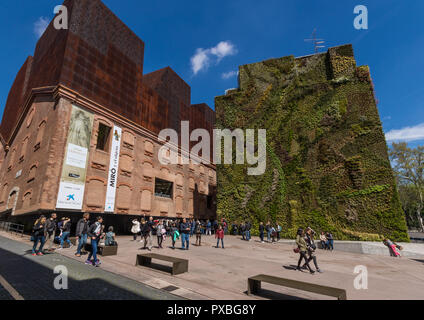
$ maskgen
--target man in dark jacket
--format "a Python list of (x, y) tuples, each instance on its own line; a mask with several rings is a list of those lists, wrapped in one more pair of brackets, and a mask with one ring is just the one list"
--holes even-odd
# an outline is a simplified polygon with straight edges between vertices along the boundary
[[(92, 249), (85, 263), (86, 264), (93, 265), (97, 267), (100, 265), (100, 261), (97, 258), (97, 252), (98, 244), (102, 235), (102, 225), (103, 219), (101, 216), (97, 217), (96, 222), (91, 225), (88, 230), (88, 236), (90, 237), (91, 241), (91, 245)], [(93, 257), (93, 261), (91, 261), (92, 256)]]
[(84, 248), (84, 247), (87, 242), (88, 233), (89, 225), (89, 220), (90, 216), (89, 213), (84, 213), (83, 218), (81, 219), (77, 222), (76, 231), (76, 237), (78, 237), (78, 243), (77, 252), (74, 254), (78, 257), (82, 256), (81, 255), (81, 249)]
[[(180, 233), (182, 241), (182, 249), (189, 250), (189, 241), (191, 226), (191, 224), (187, 222), (185, 217), (180, 225)], [(185, 246), (186, 243), (186, 248)]]
[(144, 245), (143, 249), (147, 249), (146, 248), (150, 251), (151, 251), (152, 245), (152, 238), (151, 234), (152, 230), (151, 224), (152, 225), (149, 221), (147, 223), (143, 218), (140, 226), (142, 238), (143, 238)]
[(264, 234), (265, 228), (263, 224), (263, 222), (260, 222), (259, 228), (259, 232), (261, 243), (264, 243)]
[(57, 225), (56, 220), (57, 216), (56, 213), (52, 213), (50, 217), (46, 222), (45, 233), (45, 237), (46, 241), (45, 243), (49, 252), (53, 251), (54, 250), (53, 248), (54, 240), (56, 232)]

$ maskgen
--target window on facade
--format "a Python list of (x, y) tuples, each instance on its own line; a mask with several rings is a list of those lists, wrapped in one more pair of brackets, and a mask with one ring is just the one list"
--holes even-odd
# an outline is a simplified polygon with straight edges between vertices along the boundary
[(109, 145), (109, 138), (111, 130), (111, 127), (108, 126), (101, 123), (99, 125), (97, 140), (97, 144), (96, 149), (106, 151), (108, 151)]
[(173, 194), (173, 182), (171, 182), (157, 178), (155, 180), (155, 196), (167, 198), (172, 198)]
[(9, 161), (8, 169), (10, 170), (12, 167), (14, 163), (15, 159), (16, 152), (16, 148), (14, 148), (11, 152), (10, 156)]
[(23, 140), (21, 152), (20, 156), (19, 161), (23, 161), (25, 157), (28, 143), (29, 138), (27, 137)]
[(46, 123), (45, 121), (42, 121), (40, 124), (38, 129), (36, 142), (34, 147), (34, 151), (38, 150), (39, 149), (41, 144), (41, 140), (43, 139)]

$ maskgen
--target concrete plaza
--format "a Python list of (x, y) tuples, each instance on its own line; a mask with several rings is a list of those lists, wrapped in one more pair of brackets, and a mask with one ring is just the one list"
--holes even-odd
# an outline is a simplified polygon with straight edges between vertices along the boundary
[[(338, 251), (328, 251), (318, 250), (317, 254), (319, 265), (324, 273), (311, 275), (307, 272), (296, 271), (291, 268), (296, 265), (299, 256), (293, 252), (293, 244), (287, 241), (276, 243), (261, 243), (254, 237), (250, 242), (244, 241), (238, 236), (225, 236), (225, 249), (215, 248), (216, 242), (213, 236), (202, 236), (202, 247), (195, 246), (195, 237), (190, 238), (190, 250), (180, 250), (181, 242), (177, 242), (178, 249), (170, 249), (170, 238), (166, 239), (163, 250), (156, 247), (156, 237), (153, 237), (154, 245), (152, 252), (189, 259), (189, 273), (173, 276), (161, 268), (135, 267), (136, 255), (148, 251), (139, 249), (144, 245), (128, 236), (118, 236), (119, 249), (117, 256), (100, 257), (102, 262), (101, 269), (120, 275), (154, 288), (170, 292), (174, 295), (191, 299), (329, 299), (326, 297), (267, 284), (263, 285), (263, 292), (258, 296), (246, 296), (247, 278), (259, 274), (265, 274), (345, 289), (349, 300), (399, 299), (406, 300), (424, 299), (424, 259), (403, 257), (399, 258)], [(359, 265), (366, 266), (368, 273), (368, 290), (358, 290), (354, 288), (354, 280), (356, 276), (353, 269)], [(61, 254), (84, 263), (85, 257), (78, 258), (74, 256), (75, 248), (57, 251)], [(1, 235), (28, 242), (28, 237), (21, 238), (2, 233)], [(92, 271), (94, 267), (86, 266)], [(154, 263), (162, 264), (154, 259)], [(45, 257), (35, 257), (41, 260)]]

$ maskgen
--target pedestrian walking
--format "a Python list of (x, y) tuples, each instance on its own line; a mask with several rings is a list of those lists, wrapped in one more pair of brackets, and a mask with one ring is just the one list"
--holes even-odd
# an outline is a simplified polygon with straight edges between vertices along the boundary
[(311, 274), (315, 273), (310, 267), (308, 260), (307, 253), (307, 244), (304, 237), (305, 237), (305, 233), (304, 233), (303, 229), (299, 228), (297, 232), (296, 241), (297, 249), (295, 249), (295, 252), (299, 253), (300, 256), (298, 262), (296, 269), (297, 270), (301, 271), (302, 270), (300, 266), (303, 259), (305, 262), (305, 264)]
[(94, 223), (89, 227), (88, 234), (91, 240), (91, 252), (90, 252), (86, 261), (85, 264), (92, 265), (98, 267), (100, 266), (100, 261), (97, 257), (97, 253), (98, 245), (102, 235), (102, 226), (103, 218), (100, 216), (98, 216), (95, 223)]
[(203, 229), (202, 226), (201, 222), (198, 220), (197, 220), (195, 228), (196, 240), (196, 244), (197, 246), (201, 246), (201, 242), (202, 230)]
[(179, 239), (180, 235), (180, 234), (176, 225), (176, 223), (173, 223), (171, 224), (170, 233), (172, 244), (172, 249), (175, 249), (175, 244), (177, 239)]
[(77, 252), (74, 254), (78, 257), (82, 256), (81, 255), (81, 250), (84, 248), (88, 238), (89, 220), (90, 216), (89, 213), (84, 213), (83, 218), (78, 221), (76, 227), (76, 237), (78, 237), (78, 243)]
[[(46, 217), (43, 215), (38, 219), (36, 220), (33, 226), (31, 239), (33, 240), (34, 244), (33, 243), (32, 254), (34, 256), (43, 256), (43, 249), (45, 242), (46, 221)], [(37, 250), (37, 244), (41, 244), (40, 245)]]
[(64, 242), (66, 241), (69, 247), (70, 248), (74, 247), (73, 246), (69, 238), (71, 229), (71, 219), (67, 217), (63, 217), (60, 226), (61, 233), (60, 236), (60, 248), (57, 250), (62, 250), (63, 248)]
[(166, 234), (166, 231), (164, 227), (163, 222), (161, 219), (156, 226), (156, 234), (157, 238), (158, 248), (161, 249), (163, 248), (162, 245), (164, 238)]
[(216, 248), (219, 248), (219, 242), (221, 241), (222, 248), (224, 249), (224, 231), (221, 225), (218, 228), (217, 232), (216, 230), (215, 238), (217, 239), (217, 243)]
[(141, 227), (141, 233), (143, 238), (144, 239), (140, 240), (144, 242), (144, 246), (143, 249), (145, 249), (147, 248), (150, 252), (152, 247), (151, 234), (151, 230), (148, 222), (143, 219), (142, 218)]
[[(314, 237), (315, 233), (309, 226), (306, 230), (305, 235), (305, 240), (307, 245), (308, 263), (313, 262), (317, 272), (322, 273), (321, 269), (319, 267), (317, 262), (317, 258), (315, 254), (316, 248), (315, 242), (314, 241)], [(304, 264), (302, 268), (304, 269), (306, 268), (306, 264)]]
[(45, 246), (47, 246), (47, 250), (51, 253), (54, 249), (53, 247), (54, 243), (54, 239), (56, 234), (57, 224), (56, 220), (57, 216), (56, 213), (52, 213), (49, 219), (46, 220), (45, 237)]

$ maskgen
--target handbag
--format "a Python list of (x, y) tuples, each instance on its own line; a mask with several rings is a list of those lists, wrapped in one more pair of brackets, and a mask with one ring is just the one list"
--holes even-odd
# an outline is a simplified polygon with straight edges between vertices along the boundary
[(300, 249), (299, 248), (295, 248), (293, 249), (294, 253), (299, 253), (300, 251)]

